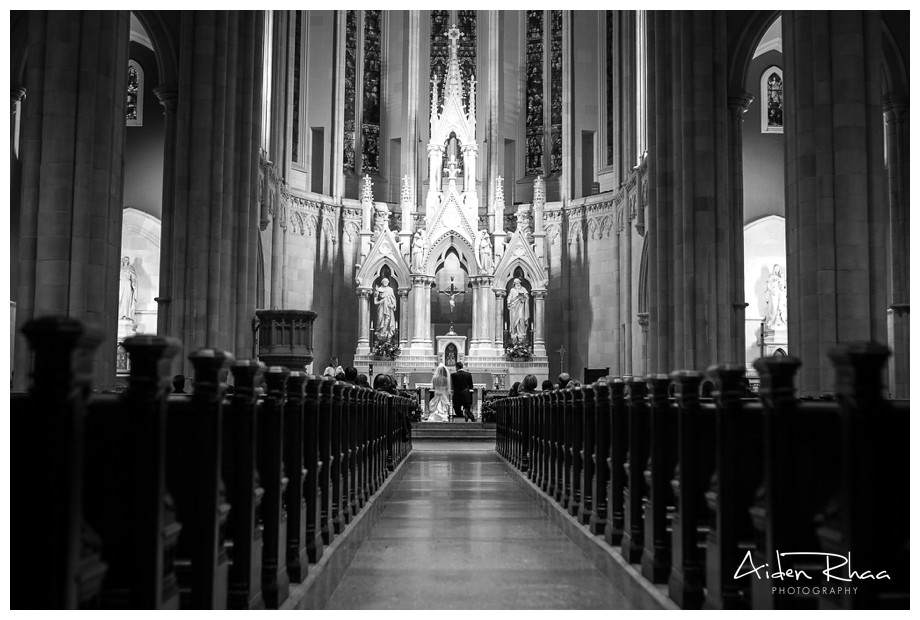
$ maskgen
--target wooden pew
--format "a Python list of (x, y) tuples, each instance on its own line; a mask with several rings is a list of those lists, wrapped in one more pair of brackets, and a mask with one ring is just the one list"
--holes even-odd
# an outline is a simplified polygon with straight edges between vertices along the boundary
[[(826, 504), (819, 517), (816, 532), (823, 552), (847, 557), (848, 566), (834, 571), (835, 575), (847, 577), (852, 570), (860, 574), (852, 583), (837, 582), (857, 587), (834, 597), (823, 593), (820, 607), (830, 609), (905, 609), (910, 607), (909, 503), (910, 473), (910, 403), (906, 401), (891, 401), (884, 398), (886, 363), (891, 351), (884, 345), (869, 342), (843, 345), (832, 350), (830, 356), (836, 371), (836, 394), (841, 417), (841, 453), (847, 456), (841, 460), (840, 483), (836, 496)], [(883, 572), (888, 578), (877, 577)]]
[(104, 585), (101, 606), (109, 608), (179, 608), (179, 598), (174, 561), (180, 527), (168, 501), (166, 486), (166, 420), (165, 395), (168, 382), (164, 368), (179, 350), (177, 341), (141, 335), (127, 340), (123, 345), (132, 359), (128, 390), (120, 394), (104, 394), (90, 400), (86, 421), (86, 483), (84, 495), (89, 519), (100, 536), (104, 560), (111, 566)]
[(564, 500), (566, 485), (565, 466), (566, 462), (565, 441), (565, 421), (563, 400), (564, 396), (563, 390), (554, 390), (550, 394), (553, 423), (553, 453), (554, 457), (553, 474), (553, 485), (552, 496), (561, 506)]
[(572, 471), (573, 467), (574, 423), (573, 400), (571, 388), (561, 390), (560, 401), (563, 419), (563, 451), (564, 455), (563, 468), (563, 489), (561, 505), (566, 511), (570, 510), (573, 497), (573, 486)]
[(357, 464), (358, 460), (358, 424), (359, 410), (367, 388), (356, 387), (352, 392), (348, 401), (346, 433), (345, 437), (347, 453), (347, 472), (348, 482), (347, 486), (348, 494), (348, 511), (345, 515), (348, 523), (357, 515), (361, 507), (358, 486), (359, 477)]
[(335, 397), (335, 380), (316, 376), (315, 380), (319, 381), (319, 449), (318, 458), (323, 463), (319, 471), (320, 503), (320, 532), (324, 545), (329, 545), (333, 541), (335, 534), (333, 522), (335, 514), (334, 502), (335, 482), (333, 469), (336, 459), (335, 455), (333, 426), (334, 422), (333, 401)]
[(526, 393), (522, 395), (522, 403), (528, 431), (525, 439), (528, 447), (527, 451), (529, 455), (529, 466), (528, 477), (532, 482), (536, 483), (539, 473), (540, 461), (541, 457), (540, 453), (538, 437), (539, 429), (539, 419), (536, 404), (537, 395), (534, 393)]
[(285, 386), (286, 397), (283, 407), (284, 414), (283, 427), (283, 452), (284, 470), (288, 479), (284, 499), (287, 515), (285, 562), (290, 582), (299, 583), (305, 579), (308, 573), (307, 534), (308, 509), (307, 502), (307, 471), (305, 461), (304, 439), (306, 434), (304, 410), (304, 390), (308, 375), (299, 371), (290, 371)]
[(543, 427), (542, 437), (543, 447), (543, 474), (540, 486), (541, 490), (550, 497), (554, 497), (555, 477), (555, 424), (554, 411), (552, 403), (552, 392), (548, 391), (540, 394), (538, 403), (542, 409)]
[[(302, 445), (304, 463), (303, 495), (306, 509), (305, 530), (305, 551), (310, 563), (317, 563), (323, 555), (324, 543), (321, 528), (321, 507), (322, 501), (321, 478), (325, 465), (320, 456), (320, 445), (323, 441), (323, 436), (320, 431), (320, 389), (324, 381), (320, 376), (307, 375), (305, 385), (305, 398), (303, 402), (303, 428), (299, 438)], [(296, 437), (297, 433), (289, 429), (285, 434)], [(328, 433), (324, 439), (328, 441)]]
[(288, 599), (290, 582), (285, 563), (288, 520), (284, 501), (288, 479), (285, 475), (283, 457), (285, 385), (290, 371), (282, 366), (271, 366), (264, 372), (267, 389), (259, 410), (258, 467), (265, 492), (261, 512), (264, 529), (263, 536), (262, 582), (263, 598), (267, 608), (277, 609)]
[(263, 609), (265, 605), (261, 591), (263, 542), (263, 529), (259, 521), (260, 506), (264, 495), (257, 469), (258, 405), (255, 389), (261, 383), (265, 365), (251, 360), (237, 360), (231, 366), (234, 382), (234, 391), (225, 414), (222, 459), (222, 474), (226, 485), (227, 499), (231, 506), (227, 529), (230, 546), (230, 558), (228, 607), (232, 609)]
[(671, 485), (677, 458), (677, 432), (676, 403), (672, 403), (668, 397), (668, 387), (670, 380), (667, 375), (650, 375), (647, 379), (649, 390), (650, 420), (650, 448), (647, 468), (644, 473), (648, 487), (648, 493), (643, 500), (645, 533), (642, 560), (642, 575), (654, 583), (665, 583), (668, 579), (671, 567), (671, 548), (670, 515), (674, 505), (673, 491)]
[(621, 544), (624, 530), (625, 518), (625, 496), (628, 486), (626, 465), (629, 448), (630, 416), (624, 396), (626, 384), (621, 378), (614, 378), (608, 385), (610, 396), (609, 423), (609, 454), (607, 458), (609, 473), (609, 481), (607, 491), (607, 521), (604, 532), (606, 542), (613, 547)]
[(195, 387), (192, 397), (169, 401), (167, 420), (167, 485), (176, 505), (176, 517), (183, 527), (178, 541), (176, 566), (179, 582), (181, 607), (191, 609), (223, 609), (227, 607), (229, 561), (225, 542), (226, 526), (230, 508), (226, 500), (221, 473), (221, 444), (223, 420), (224, 377), (228, 366), (234, 359), (228, 352), (202, 348), (189, 356), (195, 371)]
[(595, 475), (594, 454), (596, 447), (596, 412), (595, 391), (593, 386), (585, 386), (578, 389), (582, 399), (582, 430), (581, 463), (582, 461), (580, 486), (582, 498), (577, 517), (585, 525), (589, 524), (592, 518), (594, 509), (594, 479)]
[(742, 563), (749, 573), (753, 567), (769, 565), (769, 571), (760, 571), (761, 578), (752, 577), (752, 606), (756, 609), (812, 609), (817, 607), (818, 598), (785, 590), (804, 584), (789, 579), (773, 579), (770, 574), (780, 571), (799, 570), (817, 576), (826, 564), (818, 556), (783, 556), (779, 563), (777, 553), (810, 552), (820, 548), (813, 524), (815, 517), (836, 493), (840, 469), (841, 419), (839, 407), (832, 401), (796, 401), (794, 390), (794, 375), (801, 363), (793, 357), (779, 358), (763, 358), (754, 363), (761, 376), (760, 392), (765, 405), (764, 448), (764, 478), (751, 512), (755, 530), (756, 546), (749, 562)]
[(708, 488), (715, 466), (715, 405), (710, 398), (700, 400), (700, 385), (703, 378), (701, 373), (694, 371), (678, 371), (671, 374), (671, 379), (677, 386), (678, 463), (672, 485), (675, 501), (675, 509), (671, 518), (672, 544), (671, 569), (668, 584), (669, 597), (684, 609), (696, 609), (702, 607), (705, 584), (705, 543), (709, 521), (705, 492)]
[(601, 378), (594, 385), (596, 408), (595, 416), (594, 447), (591, 457), (592, 465), (595, 471), (592, 490), (593, 510), (588, 526), (594, 535), (604, 535), (608, 521), (608, 498), (610, 474), (610, 426), (611, 412), (610, 389), (606, 378)]
[(706, 592), (704, 607), (710, 609), (747, 609), (751, 608), (750, 589), (750, 576), (736, 579), (735, 572), (746, 552), (754, 547), (754, 532), (749, 511), (763, 476), (763, 435), (764, 429), (763, 408), (759, 399), (742, 399), (742, 380), (745, 371), (742, 365), (713, 365), (706, 371), (715, 384), (716, 416), (716, 449), (715, 468), (706, 497), (710, 518), (706, 554)]
[(89, 507), (84, 496), (85, 420), (91, 383), (86, 360), (102, 340), (102, 332), (86, 329), (74, 320), (49, 317), (29, 321), (22, 330), (33, 352), (33, 368), (29, 393), (11, 393), (10, 420), (10, 460), (17, 468), (10, 471), (10, 505), (19, 515), (10, 521), (11, 579), (9, 586), (11, 609), (99, 608), (103, 582), (111, 568), (100, 557), (98, 527), (88, 521)]
[[(340, 534), (351, 520), (351, 510), (349, 502), (350, 492), (349, 459), (349, 449), (348, 445), (350, 400), (357, 387), (344, 382), (337, 382), (334, 386), (333, 417), (332, 429), (333, 435), (333, 453), (337, 457), (333, 462), (333, 492), (335, 501), (333, 518), (334, 534)], [(336, 398), (337, 393), (340, 397)]]
[(643, 520), (643, 498), (646, 493), (646, 481), (644, 473), (649, 453), (650, 424), (649, 405), (646, 399), (648, 389), (645, 380), (633, 377), (627, 382), (628, 392), (628, 448), (624, 465), (626, 477), (626, 485), (623, 492), (624, 502), (624, 521), (621, 539), (621, 554), (630, 563), (637, 563), (642, 559), (645, 531)]

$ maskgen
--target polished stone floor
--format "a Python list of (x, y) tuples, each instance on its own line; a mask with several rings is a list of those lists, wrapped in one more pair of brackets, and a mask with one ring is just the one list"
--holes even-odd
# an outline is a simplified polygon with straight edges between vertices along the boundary
[(626, 599), (563, 532), (512, 476), (516, 475), (493, 450), (481, 446), (416, 446), (402, 477), (383, 506), (378, 520), (360, 547), (327, 604), (327, 609), (621, 609), (629, 606)]

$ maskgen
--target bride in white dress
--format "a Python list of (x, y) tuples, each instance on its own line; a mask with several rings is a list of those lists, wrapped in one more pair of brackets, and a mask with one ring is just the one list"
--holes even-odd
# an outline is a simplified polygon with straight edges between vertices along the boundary
[(432, 387), (435, 393), (433, 397), (429, 402), (429, 415), (426, 422), (448, 422), (450, 413), (452, 409), (450, 376), (446, 367), (441, 363), (435, 370), (432, 377)]

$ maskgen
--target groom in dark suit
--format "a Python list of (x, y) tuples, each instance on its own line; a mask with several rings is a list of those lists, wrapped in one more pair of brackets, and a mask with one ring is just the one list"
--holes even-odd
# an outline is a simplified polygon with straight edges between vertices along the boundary
[(456, 366), (457, 370), (451, 376), (451, 385), (453, 393), (453, 405), (455, 413), (455, 417), (464, 417), (470, 421), (476, 421), (471, 411), (473, 386), (472, 377), (470, 373), (463, 369), (463, 362), (457, 361)]

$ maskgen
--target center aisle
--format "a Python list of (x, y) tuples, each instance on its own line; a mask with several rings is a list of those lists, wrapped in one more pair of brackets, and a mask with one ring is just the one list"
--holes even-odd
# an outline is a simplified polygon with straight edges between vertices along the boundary
[(472, 449), (451, 444), (418, 446), (404, 467), (408, 468), (382, 509), (379, 518), (328, 601), (326, 609), (620, 609), (629, 606), (626, 600), (580, 550), (513, 478), (515, 474), (492, 449)]

